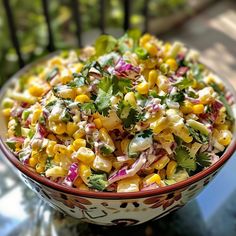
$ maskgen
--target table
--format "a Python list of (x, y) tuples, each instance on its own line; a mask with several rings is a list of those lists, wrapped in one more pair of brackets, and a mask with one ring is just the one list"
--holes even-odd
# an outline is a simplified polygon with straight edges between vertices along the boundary
[[(221, 235), (232, 236), (236, 235), (236, 183), (234, 174), (236, 169), (236, 155), (234, 155), (210, 184), (201, 193), (198, 197), (179, 210), (155, 222), (149, 222), (143, 225), (116, 229), (114, 227), (110, 228), (83, 223), (70, 217), (65, 216), (51, 208), (41, 200), (39, 200), (31, 190), (27, 189), (24, 185), (14, 174), (0, 157), (0, 236), (61, 236), (68, 235), (72, 236), (77, 235), (88, 236), (123, 235), (123, 236), (135, 234), (136, 236), (143, 235), (149, 236), (160, 235), (170, 236), (175, 235), (184, 236)], [(166, 39), (178, 39), (195, 48), (201, 52), (203, 62), (228, 79), (236, 86), (236, 4), (232, 1), (219, 1), (217, 4), (203, 12), (184, 25), (163, 36)]]

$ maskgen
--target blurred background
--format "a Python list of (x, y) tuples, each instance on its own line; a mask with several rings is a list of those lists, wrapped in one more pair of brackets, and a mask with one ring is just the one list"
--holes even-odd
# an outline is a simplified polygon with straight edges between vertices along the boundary
[[(0, 0), (0, 86), (22, 66), (33, 61), (54, 50), (73, 48), (91, 43), (101, 32), (110, 33), (118, 37), (129, 27), (135, 27), (155, 34), (162, 39), (170, 41), (179, 40), (200, 51), (202, 61), (224, 78), (229, 80), (236, 87), (236, 1), (232, 0), (127, 0), (36, 0), (32, 1), (24, 0)], [(236, 191), (235, 171), (236, 167), (236, 155), (234, 155), (215, 178), (197, 198), (175, 213), (169, 215), (158, 221), (135, 227), (122, 229), (116, 231), (102, 227), (83, 224), (73, 219), (64, 216), (50, 208), (42, 202), (29, 190), (22, 184), (0, 157), (0, 235), (18, 236), (75, 235), (129, 235), (133, 233), (137, 235), (160, 235), (215, 236), (220, 235), (232, 236), (236, 235), (236, 209), (235, 205)], [(9, 25), (9, 18), (6, 13), (6, 7), (10, 8), (15, 25), (15, 32), (17, 36), (22, 57), (20, 63), (15, 49), (12, 43)], [(52, 33), (49, 38), (47, 19), (50, 23)], [(46, 8), (48, 14), (45, 14), (45, 4)]]

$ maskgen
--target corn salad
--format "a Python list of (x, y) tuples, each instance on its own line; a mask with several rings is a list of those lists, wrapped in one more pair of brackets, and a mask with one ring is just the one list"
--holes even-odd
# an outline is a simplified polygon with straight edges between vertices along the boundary
[(8, 136), (6, 143), (22, 163), (38, 174), (58, 183), (83, 190), (98, 191), (133, 192), (159, 188), (168, 185), (184, 180), (215, 163), (220, 157), (232, 139), (232, 129), (234, 118), (232, 108), (234, 104), (232, 96), (218, 77), (198, 62), (198, 53), (188, 49), (181, 43), (165, 43), (150, 34), (141, 35), (136, 31), (130, 31), (121, 38), (116, 39), (108, 35), (102, 35), (96, 41), (93, 47), (86, 47), (78, 51), (65, 51), (55, 56), (26, 73), (17, 80), (14, 88), (8, 91), (2, 105), (2, 111), (6, 118), (8, 127)]

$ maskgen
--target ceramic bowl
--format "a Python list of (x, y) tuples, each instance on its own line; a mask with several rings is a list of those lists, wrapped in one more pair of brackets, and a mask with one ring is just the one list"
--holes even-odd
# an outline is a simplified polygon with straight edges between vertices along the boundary
[[(153, 190), (142, 191), (133, 193), (111, 193), (87, 191), (78, 190), (57, 184), (31, 171), (18, 160), (10, 151), (4, 142), (6, 133), (6, 123), (1, 113), (0, 118), (1, 127), (0, 130), (0, 148), (3, 158), (9, 161), (15, 171), (29, 188), (36, 192), (38, 196), (44, 200), (53, 207), (64, 213), (87, 222), (103, 225), (131, 225), (140, 224), (150, 220), (154, 220), (160, 218), (173, 211), (183, 206), (200, 192), (214, 177), (232, 155), (236, 148), (236, 136), (234, 131), (234, 137), (232, 142), (221, 157), (219, 161), (207, 169), (202, 171), (186, 180), (172, 185)], [(50, 58), (53, 54), (35, 63), (29, 65), (22, 69), (9, 80), (1, 90), (0, 95), (0, 101), (2, 100), (7, 89), (13, 85), (15, 80), (21, 75), (37, 64)], [(236, 102), (236, 96), (232, 86), (225, 80), (226, 86), (233, 94)]]

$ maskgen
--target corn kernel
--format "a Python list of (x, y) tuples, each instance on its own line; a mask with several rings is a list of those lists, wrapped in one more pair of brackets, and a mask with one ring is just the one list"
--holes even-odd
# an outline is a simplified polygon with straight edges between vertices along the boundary
[(164, 169), (169, 162), (170, 160), (168, 156), (166, 155), (165, 155), (158, 160), (152, 165), (155, 169), (159, 170)]
[(159, 174), (153, 173), (154, 174), (147, 175), (143, 180), (144, 185), (150, 185), (154, 183), (158, 184), (159, 186), (161, 183), (161, 176), (160, 178)]
[(184, 101), (182, 106), (180, 108), (181, 112), (184, 114), (192, 113), (193, 111), (193, 104), (190, 102), (186, 100), (187, 101)]
[(156, 56), (158, 52), (157, 46), (152, 43), (148, 42), (146, 43), (145, 43), (144, 47), (148, 52), (151, 56)]
[(157, 81), (158, 75), (158, 74), (157, 70), (152, 70), (149, 72), (148, 79), (149, 89), (154, 87)]
[(82, 183), (83, 185), (83, 180), (79, 177), (77, 177), (75, 181), (73, 183), (74, 186), (78, 188), (79, 188), (79, 185), (80, 187)]
[(168, 179), (172, 179), (171, 178), (175, 172), (176, 171), (177, 163), (177, 162), (172, 160), (172, 161), (169, 162), (167, 166), (166, 173)]
[(103, 171), (109, 173), (111, 171), (112, 167), (112, 162), (107, 158), (100, 155), (96, 155), (95, 159), (94, 159), (92, 167), (96, 170)]
[(138, 175), (134, 175), (136, 176), (129, 177), (125, 179), (119, 181), (117, 187), (117, 192), (135, 192), (139, 191), (140, 177)]
[(58, 139), (54, 136), (56, 135), (50, 134), (46, 137), (50, 140), (55, 141)]
[(169, 126), (168, 118), (166, 117), (162, 117), (158, 119), (154, 122), (150, 124), (150, 128), (153, 130), (154, 134), (158, 134), (162, 131)]
[(83, 95), (88, 93), (88, 86), (82, 86), (76, 89), (76, 93), (79, 95)]
[(67, 88), (68, 89), (64, 89), (62, 90), (57, 92), (58, 96), (65, 99), (74, 99), (76, 96), (76, 91), (75, 89)]
[(42, 110), (41, 109), (37, 109), (33, 112), (32, 117), (31, 124), (36, 124), (36, 123), (38, 120), (42, 112)]
[(78, 95), (75, 99), (76, 102), (83, 103), (91, 101), (90, 100), (90, 99), (87, 95), (81, 94), (82, 95)]
[(47, 169), (45, 173), (46, 177), (54, 177), (52, 178), (65, 177), (67, 173), (67, 171), (66, 170), (59, 166), (55, 166), (49, 169)]
[(176, 71), (178, 67), (178, 65), (175, 59), (171, 58), (167, 59), (165, 63), (168, 64), (171, 71)]
[(129, 153), (128, 152), (128, 147), (131, 140), (126, 138), (127, 139), (123, 139), (120, 144), (122, 153), (125, 154)]
[(99, 136), (100, 140), (109, 146), (112, 151), (113, 149), (112, 153), (115, 149), (115, 146), (113, 141), (109, 134), (105, 128), (101, 128), (99, 131)]
[(219, 137), (217, 141), (222, 145), (224, 146), (228, 146), (230, 143), (232, 139), (232, 133), (228, 130), (220, 130), (219, 135)]
[(147, 82), (145, 81), (143, 82), (142, 82), (136, 86), (136, 90), (141, 94), (147, 94), (149, 90), (149, 86)]
[(77, 73), (80, 73), (83, 68), (84, 65), (81, 63), (77, 63), (73, 65)]
[(98, 129), (102, 128), (103, 124), (102, 126), (102, 122), (100, 118), (97, 118), (93, 120), (94, 123), (97, 129)]
[(48, 146), (47, 144), (46, 152), (48, 156), (54, 156), (55, 152), (54, 154), (54, 148), (57, 143), (54, 141), (49, 141)]
[(72, 122), (68, 122), (67, 124), (66, 131), (69, 136), (71, 136), (78, 130), (78, 126), (74, 123)]
[(30, 94), (31, 95), (35, 97), (41, 97), (43, 95), (44, 91), (44, 90), (43, 86), (36, 84), (32, 85), (31, 85), (28, 90), (28, 91)]
[(86, 133), (85, 132), (83, 129), (81, 129), (77, 130), (73, 135), (73, 138), (76, 139), (84, 137)]
[(58, 66), (62, 65), (62, 60), (58, 57), (56, 57), (54, 58), (49, 61), (49, 64), (51, 67), (54, 66), (60, 65)]
[(164, 169), (162, 169), (158, 171), (158, 173), (160, 176), (162, 180), (166, 178), (166, 170)]
[(66, 124), (61, 122), (59, 123), (58, 123), (54, 125), (53, 124), (53, 128), (52, 126), (51, 129), (55, 134), (60, 135), (61, 135), (66, 132)]
[(80, 147), (76, 154), (77, 159), (84, 163), (85, 164), (89, 165), (92, 164), (95, 158), (95, 155), (93, 151), (89, 148), (84, 147)]
[(139, 42), (140, 46), (143, 46), (150, 40), (152, 36), (149, 34), (145, 34), (140, 38)]
[(129, 92), (124, 96), (124, 100), (128, 102), (130, 105), (135, 106), (136, 106), (137, 102), (136, 104), (136, 99), (134, 93), (135, 92)]
[(202, 104), (197, 104), (192, 107), (194, 115), (195, 114), (202, 114), (204, 111), (204, 105)]
[(220, 124), (215, 127), (219, 130), (229, 130), (229, 125), (227, 124)]
[(73, 143), (73, 146), (76, 151), (79, 150), (80, 147), (86, 147), (86, 140), (84, 139), (78, 138), (80, 139), (76, 139)]
[(41, 164), (37, 164), (36, 167), (36, 172), (39, 173), (43, 173), (45, 169), (45, 165)]
[(67, 146), (67, 149), (70, 154), (70, 155), (74, 152), (76, 151), (73, 145), (74, 144), (71, 144)]
[(78, 187), (77, 187), (79, 190), (88, 191), (89, 189), (87, 185), (83, 183)]
[(72, 78), (71, 72), (67, 69), (63, 69), (61, 72), (61, 77), (60, 75), (61, 81), (64, 85), (65, 84), (71, 81), (73, 77)]
[(33, 156), (29, 158), (29, 163), (30, 167), (34, 168), (36, 166), (38, 162), (37, 158)]
[(78, 169), (79, 171), (79, 175), (83, 181), (84, 183), (88, 184), (89, 178), (90, 177), (92, 173), (90, 168), (89, 166), (82, 163), (79, 163)]
[(5, 108), (5, 110), (4, 108), (2, 112), (4, 116), (9, 117), (10, 117), (11, 113), (11, 108)]

